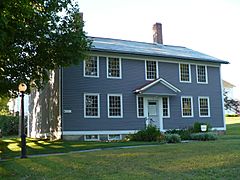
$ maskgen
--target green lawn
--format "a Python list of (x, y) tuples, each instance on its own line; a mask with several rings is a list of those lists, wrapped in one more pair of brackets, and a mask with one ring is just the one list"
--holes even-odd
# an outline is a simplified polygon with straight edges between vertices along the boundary
[[(176, 144), (163, 144), (156, 146), (144, 147), (129, 149), (117, 149), (91, 152), (73, 153), (69, 153), (65, 155), (58, 156), (38, 157), (23, 159), (12, 159), (0, 162), (0, 175), (1, 179), (240, 179), (240, 123), (227, 125), (227, 131), (226, 135), (220, 137), (217, 141), (184, 143)], [(67, 148), (71, 149), (74, 145), (81, 147), (81, 145), (91, 148), (105, 146), (105, 147), (114, 146), (119, 146), (119, 143), (84, 143), (68, 142)], [(64, 142), (58, 146), (66, 146)], [(56, 144), (52, 143), (57, 147), (57, 141)], [(122, 144), (127, 146), (127, 143)]]

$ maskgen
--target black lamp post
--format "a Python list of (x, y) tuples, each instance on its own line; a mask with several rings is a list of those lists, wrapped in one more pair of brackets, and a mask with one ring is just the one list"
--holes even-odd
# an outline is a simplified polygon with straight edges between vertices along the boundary
[(21, 158), (25, 158), (27, 157), (26, 154), (26, 137), (25, 132), (24, 117), (24, 93), (27, 89), (27, 88), (26, 84), (22, 83), (20, 83), (18, 88), (20, 93), (21, 101)]

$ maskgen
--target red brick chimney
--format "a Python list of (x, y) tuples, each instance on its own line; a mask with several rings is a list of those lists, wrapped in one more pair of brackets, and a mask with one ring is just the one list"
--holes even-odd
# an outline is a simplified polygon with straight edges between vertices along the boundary
[(162, 29), (162, 24), (160, 23), (155, 23), (153, 26), (153, 42), (160, 44), (163, 44)]

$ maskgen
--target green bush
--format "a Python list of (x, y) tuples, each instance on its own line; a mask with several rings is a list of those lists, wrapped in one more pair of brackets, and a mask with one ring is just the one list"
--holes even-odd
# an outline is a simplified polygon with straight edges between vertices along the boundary
[(238, 114), (227, 114), (224, 116), (229, 117), (239, 117), (240, 115)]
[(181, 142), (181, 139), (179, 134), (165, 134), (165, 141), (168, 143), (177, 143)]
[(211, 125), (208, 123), (195, 122), (193, 126), (193, 132), (196, 133), (202, 132), (201, 129), (201, 125), (207, 125), (207, 129), (206, 132), (207, 132), (211, 129)]
[(3, 136), (13, 135), (17, 135), (18, 133), (19, 121), (19, 117), (17, 116), (0, 116), (0, 128)]
[(138, 132), (129, 136), (130, 140), (135, 141), (159, 141), (159, 140), (161, 136), (161, 132), (154, 126), (148, 126), (146, 129), (138, 131)]
[(189, 140), (191, 137), (191, 133), (193, 133), (193, 128), (190, 128), (186, 129), (178, 129), (180, 130), (176, 129), (166, 131), (166, 134), (177, 134), (181, 136), (179, 137), (183, 140)]
[(203, 133), (195, 133), (191, 134), (191, 139), (194, 140), (204, 141), (215, 140), (217, 139), (217, 134), (210, 132), (207, 132)]

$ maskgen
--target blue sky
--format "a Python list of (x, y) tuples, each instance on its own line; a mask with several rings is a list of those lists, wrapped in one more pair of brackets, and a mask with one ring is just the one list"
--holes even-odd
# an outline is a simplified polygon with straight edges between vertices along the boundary
[(80, 6), (80, 10), (84, 13), (85, 29), (88, 35), (93, 36), (114, 38), (147, 42), (152, 42), (152, 25), (157, 22), (161, 22), (163, 26), (163, 44), (184, 46), (213, 56), (224, 60), (228, 60), (231, 64), (222, 66), (222, 78), (237, 86), (234, 93), (236, 98), (240, 99), (240, 62), (240, 49), (239, 45), (240, 39), (240, 0), (78, 0)]

